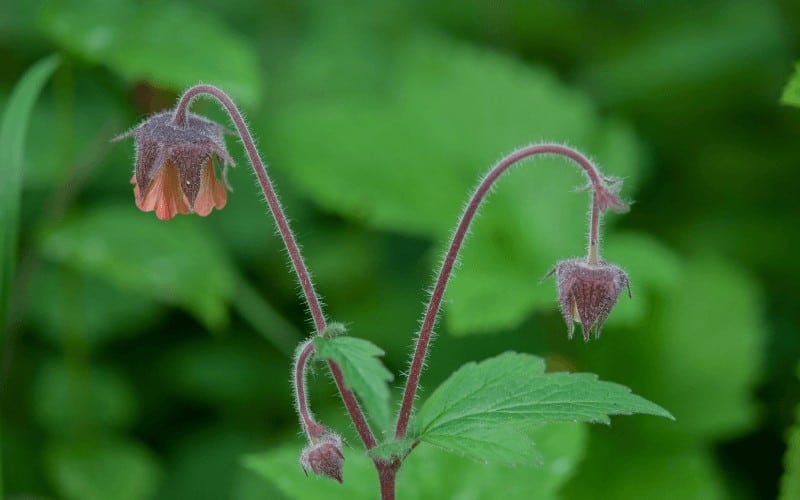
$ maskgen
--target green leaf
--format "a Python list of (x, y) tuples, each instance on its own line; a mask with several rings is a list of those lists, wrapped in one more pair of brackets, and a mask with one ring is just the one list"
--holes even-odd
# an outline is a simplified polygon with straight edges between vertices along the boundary
[[(538, 427), (525, 434), (526, 439), (536, 442), (542, 457), (540, 466), (533, 468), (520, 467), (513, 468), (495, 464), (481, 464), (442, 452), (434, 447), (417, 447), (403, 464), (397, 479), (397, 497), (404, 499), (461, 498), (496, 498), (498, 485), (502, 485), (503, 498), (507, 500), (549, 499), (557, 498), (556, 494), (573, 473), (584, 452), (586, 436), (585, 426), (573, 423), (561, 423)], [(378, 484), (374, 467), (366, 454), (347, 451), (343, 470), (344, 484), (340, 485), (316, 476), (305, 478), (297, 466), (297, 457), (303, 443), (296, 442), (261, 454), (245, 457), (244, 464), (290, 499), (343, 498), (354, 500), (377, 498)], [(262, 481), (262, 490), (266, 484)]]
[(48, 450), (47, 457), (48, 472), (55, 487), (61, 497), (67, 500), (144, 500), (152, 498), (155, 493), (161, 475), (160, 466), (151, 452), (140, 445), (134, 443), (113, 439), (94, 442), (67, 442), (55, 444)]
[(561, 421), (581, 421), (610, 423), (609, 415), (643, 413), (672, 418), (668, 411), (632, 393), (627, 387), (598, 380), (594, 374), (545, 373), (545, 364), (541, 358), (526, 354), (508, 352), (479, 363), (469, 363), (463, 366), (434, 391), (422, 406), (415, 418), (412, 435), (422, 441), (477, 460), (510, 463), (530, 463), (536, 459), (532, 446), (520, 434), (520, 430), (533, 425)]
[[(600, 95), (614, 104), (645, 99), (658, 100), (665, 90), (680, 96), (685, 89), (704, 84), (715, 85), (729, 84), (735, 78), (749, 78), (752, 71), (767, 72), (785, 58), (781, 31), (783, 27), (780, 11), (774, 5), (756, 0), (731, 0), (726, 2), (705, 2), (702, 6), (662, 4), (661, 8), (639, 18), (641, 29), (626, 31), (619, 40), (595, 51), (595, 56), (582, 68), (580, 77)], [(667, 107), (658, 105), (658, 111), (663, 113)], [(681, 103), (676, 103), (678, 110), (683, 108)]]
[(384, 351), (368, 341), (354, 337), (338, 336), (329, 339), (318, 335), (314, 340), (317, 353), (322, 359), (331, 360), (337, 363), (341, 369), (348, 387), (356, 393), (372, 419), (379, 428), (385, 430), (391, 425), (391, 417), (389, 405), (390, 395), (387, 383), (392, 380), (393, 376), (380, 361), (379, 357), (384, 355)]
[(0, 128), (0, 163), (3, 169), (3, 178), (0, 184), (0, 331), (5, 331), (6, 315), (15, 268), (18, 225), (23, 176), (22, 172), (25, 141), (28, 123), (35, 102), (43, 86), (59, 64), (59, 57), (51, 56), (39, 61), (27, 71), (15, 87), (4, 111)]
[(149, 295), (124, 291), (99, 278), (54, 265), (45, 264), (35, 270), (30, 280), (29, 297), (26, 319), (38, 335), (55, 346), (61, 346), (68, 335), (80, 334), (81, 340), (96, 348), (117, 340), (144, 334), (163, 314), (163, 308)]
[(781, 102), (789, 105), (800, 106), (800, 63), (796, 64), (794, 72), (790, 79), (787, 83), (783, 91)]
[(562, 498), (569, 500), (582, 500), (587, 498), (672, 500), (677, 498), (688, 500), (726, 499), (733, 497), (726, 487), (724, 475), (716, 463), (714, 451), (704, 444), (676, 444), (658, 439), (658, 435), (621, 433), (617, 428), (610, 429), (594, 428), (592, 433), (588, 452), (575, 474), (575, 480), (569, 482), (562, 493)]
[[(602, 121), (584, 95), (564, 87), (549, 70), (436, 37), (411, 34), (381, 56), (381, 67), (372, 69), (384, 76), (371, 89), (356, 92), (335, 86), (305, 93), (306, 98), (282, 100), (270, 115), (275, 165), (322, 207), (380, 228), (431, 238), (440, 243), (446, 242), (468, 197), (483, 174), (502, 155), (518, 147), (539, 140), (567, 142), (596, 158), (607, 174), (627, 177), (623, 197), (632, 194), (641, 164), (638, 146), (629, 128), (612, 121)], [(572, 192), (586, 181), (579, 168), (560, 158), (544, 157), (528, 160), (502, 178), (476, 221), (463, 253), (464, 270), (455, 276), (448, 291), (450, 322), (463, 331), (488, 331), (517, 326), (536, 307), (553, 307), (552, 290), (538, 291), (536, 283), (559, 259), (583, 252), (588, 194)], [(318, 86), (337, 77), (336, 55), (321, 44), (300, 52), (290, 79), (311, 86), (308, 68), (329, 68), (330, 73), (312, 72)]]
[[(655, 422), (642, 422), (645, 426), (657, 425), (659, 435), (678, 432), (688, 437), (723, 440), (737, 435), (755, 423), (759, 407), (753, 395), (761, 374), (761, 364), (767, 332), (764, 324), (761, 294), (758, 283), (740, 269), (714, 257), (692, 259), (684, 268), (676, 288), (653, 314), (652, 324), (639, 333), (649, 332), (631, 341), (638, 347), (633, 356), (646, 361), (638, 372), (643, 387), (670, 408), (681, 424), (667, 429)], [(623, 367), (628, 360), (613, 352), (617, 348), (607, 346), (608, 363)]]
[(73, 437), (88, 430), (104, 430), (125, 428), (135, 421), (138, 408), (134, 392), (128, 381), (115, 372), (108, 369), (67, 364), (59, 361), (51, 361), (43, 364), (35, 378), (32, 390), (35, 414), (39, 424), (53, 434)]
[(795, 424), (789, 431), (787, 438), (787, 448), (783, 459), (784, 471), (783, 475), (781, 479), (779, 500), (790, 500), (800, 498), (800, 404), (795, 408)]
[(233, 293), (234, 277), (232, 265), (213, 239), (201, 229), (199, 220), (183, 218), (165, 223), (148, 214), (138, 212), (132, 202), (126, 206), (101, 206), (68, 220), (45, 232), (40, 243), (42, 253), (49, 258), (79, 270), (102, 277), (122, 289), (136, 291), (166, 302), (182, 306), (211, 328), (220, 328), (226, 321), (226, 305)]
[(71, 0), (51, 2), (43, 9), (40, 23), (45, 33), (58, 45), (92, 62), (106, 65), (131, 83), (144, 80), (165, 88), (179, 91), (200, 81), (217, 85), (247, 105), (252, 105), (259, 100), (264, 85), (259, 70), (259, 59), (252, 45), (199, 6), (180, 3), (122, 0), (111, 3), (100, 0)]

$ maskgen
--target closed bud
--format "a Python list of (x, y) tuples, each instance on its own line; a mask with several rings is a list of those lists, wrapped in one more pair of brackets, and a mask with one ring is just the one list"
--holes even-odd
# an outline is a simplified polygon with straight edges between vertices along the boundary
[(593, 330), (595, 334), (595, 338), (599, 338), (603, 324), (617, 301), (622, 289), (627, 287), (629, 298), (631, 294), (629, 281), (625, 272), (617, 266), (602, 261), (592, 264), (585, 258), (572, 258), (560, 262), (548, 273), (547, 277), (555, 274), (557, 282), (558, 298), (561, 311), (568, 326), (568, 337), (572, 339), (575, 321), (581, 324), (584, 340), (588, 341)]
[(324, 475), (342, 483), (342, 467), (344, 459), (342, 451), (343, 440), (337, 435), (332, 433), (328, 433), (308, 445), (301, 454), (300, 459), (301, 466), (307, 474), (309, 470), (318, 475)]

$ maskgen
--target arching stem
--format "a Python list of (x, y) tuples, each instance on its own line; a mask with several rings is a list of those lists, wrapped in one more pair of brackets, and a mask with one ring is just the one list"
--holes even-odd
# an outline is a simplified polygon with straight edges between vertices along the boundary
[(588, 249), (590, 262), (596, 262), (598, 255), (598, 240), (600, 212), (605, 208), (624, 204), (603, 185), (601, 174), (595, 165), (579, 152), (563, 145), (553, 144), (537, 144), (521, 148), (505, 157), (492, 168), (482, 180), (470, 199), (461, 217), (444, 258), (419, 331), (405, 387), (395, 432), (395, 439), (403, 439), (406, 435), (412, 409), (433, 331), (441, 306), (444, 294), (464, 239), (480, 205), (499, 177), (512, 166), (521, 160), (536, 155), (556, 155), (563, 156), (577, 163), (588, 175), (593, 193)]
[[(174, 113), (174, 122), (178, 125), (184, 125), (190, 104), (197, 97), (203, 95), (211, 96), (221, 104), (232, 120), (245, 149), (287, 250), (294, 270), (298, 278), (318, 335), (322, 334), (327, 326), (320, 302), (294, 236), (259, 153), (256, 148), (251, 134), (239, 110), (231, 98), (218, 88), (210, 85), (197, 85), (187, 90), (180, 98)], [(328, 364), (342, 399), (362, 441), (369, 450), (377, 444), (375, 438), (353, 392), (346, 387), (341, 369), (336, 363), (329, 360)], [(303, 350), (309, 349), (305, 356), (298, 355), (294, 373), (305, 373), (306, 363), (313, 348), (313, 343), (308, 342)], [(305, 397), (305, 390), (297, 391), (296, 385), (296, 392), (303, 394), (303, 403), (298, 402), (298, 408), (304, 421), (303, 412), (310, 418)], [(296, 377), (296, 384), (302, 384), (303, 378)]]

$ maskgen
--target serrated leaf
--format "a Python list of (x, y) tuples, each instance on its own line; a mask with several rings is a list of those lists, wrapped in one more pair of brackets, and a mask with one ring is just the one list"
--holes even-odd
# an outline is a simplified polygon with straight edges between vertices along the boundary
[[(548, 70), (436, 37), (411, 34), (380, 58), (382, 79), (371, 90), (330, 89), (330, 85), (301, 99), (278, 103), (270, 119), (276, 168), (292, 165), (284, 173), (323, 207), (377, 227), (431, 238), (441, 244), (448, 239), (462, 207), (481, 176), (501, 155), (530, 142), (543, 140), (568, 142), (596, 158), (607, 174), (627, 177), (623, 196), (631, 196), (640, 166), (638, 146), (630, 130), (617, 122), (602, 122), (585, 96), (562, 86)], [(579, 169), (560, 158), (537, 158), (526, 162), (503, 177), (476, 221), (461, 258), (465, 268), (452, 279), (447, 301), (460, 304), (446, 310), (463, 331), (488, 331), (517, 326), (535, 307), (553, 307), (552, 290), (537, 292), (536, 282), (561, 258), (583, 252), (588, 195), (572, 191), (586, 182)], [(331, 50), (302, 50), (292, 77), (309, 86), (307, 68), (330, 68), (332, 80), (339, 70)], [(317, 82), (327, 81), (326, 76), (313, 72)]]
[(340, 336), (329, 339), (318, 335), (314, 340), (317, 353), (323, 359), (335, 361), (340, 367), (344, 376), (347, 386), (356, 393), (375, 424), (381, 429), (386, 430), (391, 424), (391, 417), (389, 405), (390, 394), (387, 383), (392, 380), (393, 376), (380, 361), (379, 357), (384, 355), (384, 351), (368, 341), (354, 337)]
[(510, 463), (531, 463), (535, 458), (531, 448), (525, 445), (519, 430), (533, 425), (561, 421), (580, 421), (609, 423), (609, 415), (641, 413), (673, 418), (665, 409), (634, 394), (626, 386), (598, 380), (595, 374), (545, 373), (544, 360), (528, 354), (508, 352), (479, 363), (469, 363), (463, 366), (434, 391), (415, 416), (412, 435), (422, 441), (477, 460), (489, 460)]
[(784, 89), (781, 98), (781, 103), (796, 106), (800, 106), (800, 63), (795, 65), (794, 72)]
[(92, 62), (104, 64), (130, 82), (147, 81), (162, 87), (179, 91), (200, 81), (216, 84), (236, 98), (249, 105), (258, 102), (263, 86), (257, 54), (251, 46), (236, 33), (198, 6), (179, 3), (147, 2), (121, 0), (111, 3), (100, 0), (73, 0), (69, 1), (50, 2), (41, 10), (40, 23), (44, 31), (55, 43)]
[(152, 453), (138, 444), (114, 439), (100, 441), (86, 442), (67, 442), (54, 444), (47, 452), (47, 462), (50, 478), (61, 497), (67, 500), (144, 500), (154, 497), (161, 473), (159, 464)]
[[(417, 447), (403, 464), (397, 479), (397, 498), (408, 500), (442, 498), (497, 498), (498, 485), (502, 485), (502, 495), (505, 500), (554, 499), (562, 486), (573, 473), (584, 451), (586, 436), (585, 425), (568, 423), (542, 426), (525, 433), (526, 439), (536, 443), (542, 457), (541, 466), (533, 468), (513, 468), (495, 464), (479, 464), (428, 446)], [(261, 487), (272, 486), (288, 498), (302, 500), (314, 498), (346, 498), (350, 500), (373, 500), (378, 494), (378, 484), (373, 465), (366, 454), (346, 449), (343, 474), (344, 484), (339, 484), (314, 476), (306, 478), (297, 465), (297, 456), (303, 444), (298, 442), (283, 446), (264, 453), (245, 457), (244, 464), (262, 478)]]
[(5, 332), (6, 315), (15, 266), (18, 224), (23, 176), (22, 170), (25, 141), (29, 119), (35, 102), (43, 86), (59, 64), (59, 57), (51, 56), (41, 60), (29, 69), (15, 87), (6, 107), (0, 125), (0, 165), (2, 165), (3, 178), (0, 184), (0, 331)]
[(166, 223), (137, 211), (131, 200), (130, 206), (101, 206), (68, 220), (45, 232), (40, 241), (41, 252), (49, 258), (79, 270), (99, 276), (121, 288), (140, 292), (165, 302), (182, 306), (211, 328), (218, 328), (225, 324), (227, 303), (233, 293), (234, 277), (231, 263), (212, 238), (196, 225), (197, 221), (183, 218)]

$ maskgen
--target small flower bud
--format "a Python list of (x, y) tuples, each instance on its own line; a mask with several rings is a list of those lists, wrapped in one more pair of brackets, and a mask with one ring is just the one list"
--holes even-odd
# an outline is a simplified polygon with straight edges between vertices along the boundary
[(134, 174), (132, 180), (137, 207), (143, 211), (155, 211), (159, 219), (168, 220), (178, 213), (184, 214), (195, 213), (205, 217), (215, 208), (220, 209), (225, 206), (227, 195), (226, 191), (227, 181), (221, 183), (215, 175), (213, 157), (217, 156), (221, 164), (222, 175), (225, 180), (226, 166), (234, 164), (226, 149), (222, 135), (224, 130), (221, 126), (198, 115), (188, 113), (184, 124), (179, 125), (173, 121), (173, 111), (165, 111), (154, 115), (132, 130), (115, 138), (119, 140), (133, 136), (136, 144), (136, 158)]
[(590, 263), (586, 258), (573, 258), (559, 262), (546, 276), (556, 275), (560, 308), (568, 327), (568, 338), (572, 338), (574, 331), (573, 321), (581, 324), (584, 340), (588, 341), (593, 329), (595, 333), (595, 338), (599, 338), (602, 326), (616, 302), (622, 289), (627, 287), (629, 298), (631, 294), (629, 281), (625, 272), (617, 266), (601, 261), (595, 264)]
[(320, 475), (324, 475), (342, 483), (342, 466), (344, 459), (342, 451), (343, 440), (338, 435), (331, 433), (327, 433), (315, 442), (310, 443), (302, 452), (300, 458), (300, 464), (306, 474), (310, 470), (314, 473)]

